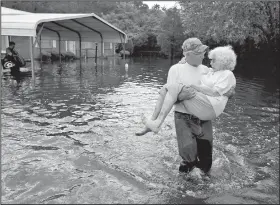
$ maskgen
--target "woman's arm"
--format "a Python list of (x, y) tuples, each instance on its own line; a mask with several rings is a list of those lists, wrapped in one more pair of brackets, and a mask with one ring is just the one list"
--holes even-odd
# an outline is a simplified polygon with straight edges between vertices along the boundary
[(198, 85), (200, 86), (195, 85), (191, 85), (191, 87), (192, 87), (197, 90), (197, 91), (202, 93), (206, 95), (216, 97), (221, 96), (217, 91), (212, 89), (209, 87), (202, 84)]

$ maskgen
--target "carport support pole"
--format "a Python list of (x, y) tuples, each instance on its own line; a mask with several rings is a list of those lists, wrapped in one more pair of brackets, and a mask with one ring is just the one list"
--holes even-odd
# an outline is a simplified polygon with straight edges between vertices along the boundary
[(58, 46), (59, 48), (59, 59), (61, 65), (61, 38), (59, 34)]
[(35, 82), (35, 77), (34, 62), (34, 46), (33, 48), (34, 37), (30, 36), (30, 57), (31, 61), (32, 75), (33, 82)]
[(41, 41), (41, 34), (40, 37), (40, 46), (39, 44), (40, 52), (40, 62), (42, 62), (42, 53), (41, 44), (42, 46)]
[(79, 42), (80, 52), (79, 50), (80, 54), (80, 73), (81, 75), (82, 63), (82, 45), (81, 38), (79, 38)]
[(102, 38), (101, 40), (101, 58), (105, 57), (104, 56), (104, 43)]
[(81, 38), (79, 38), (79, 42), (80, 52), (79, 50), (80, 54), (80, 61), (82, 57), (82, 45)]
[(115, 58), (115, 43), (112, 43), (112, 53)]
[(126, 57), (125, 53), (126, 53), (125, 47), (125, 43), (123, 43), (123, 48), (124, 52), (123, 56), (124, 54), (124, 63), (125, 61), (125, 55)]
[(80, 49), (80, 60), (81, 58), (81, 36), (79, 32), (75, 30), (70, 28), (70, 27), (65, 26), (53, 21), (52, 22), (52, 23), (64, 28), (73, 32), (77, 33), (78, 37), (79, 35)]
[(95, 63), (97, 66), (97, 53), (98, 47), (98, 43), (96, 43), (95, 54)]

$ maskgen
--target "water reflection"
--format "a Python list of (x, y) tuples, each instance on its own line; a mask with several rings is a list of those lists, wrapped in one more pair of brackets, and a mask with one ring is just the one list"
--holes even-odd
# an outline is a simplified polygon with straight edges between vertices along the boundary
[[(96, 67), (92, 58), (80, 65), (79, 61), (63, 64), (44, 65), (36, 71), (36, 86), (32, 88), (31, 77), (24, 78), (20, 87), (15, 87), (8, 79), (3, 81), (2, 140), (2, 197), (3, 203), (143, 203), (202, 203), (201, 198), (207, 203), (237, 202), (244, 203), (259, 203), (266, 202), (277, 203), (279, 199), (279, 89), (272, 80), (255, 77), (249, 79), (237, 73), (236, 95), (228, 104), (226, 113), (214, 121), (215, 135), (213, 173), (210, 181), (202, 182), (196, 169), (190, 179), (177, 174), (179, 161), (172, 114), (168, 116), (161, 132), (157, 135), (149, 134), (138, 138), (133, 134), (141, 128), (140, 117), (141, 113), (151, 113), (156, 100), (158, 90), (165, 82), (171, 61), (156, 59), (126, 59), (126, 62), (117, 57), (100, 62)], [(128, 72), (124, 66), (125, 62), (129, 65)]]

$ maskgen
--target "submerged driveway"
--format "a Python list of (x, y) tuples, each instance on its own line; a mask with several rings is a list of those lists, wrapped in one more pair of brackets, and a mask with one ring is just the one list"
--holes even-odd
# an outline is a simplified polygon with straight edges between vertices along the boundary
[[(140, 137), (133, 134), (143, 127), (140, 121), (141, 113), (152, 114), (159, 88), (164, 84), (168, 70), (169, 64), (166, 60), (158, 60), (151, 63), (133, 60), (129, 64), (129, 70), (126, 74), (123, 66), (119, 61), (112, 63), (110, 59), (96, 69), (90, 64), (85, 64), (80, 71), (76, 63), (68, 64), (60, 69), (55, 65), (45, 65), (36, 75), (36, 88), (31, 90), (29, 77), (22, 80), (21, 87), (17, 88), (7, 80), (3, 82), (2, 139), (2, 203), (175, 203), (226, 203), (230, 201), (244, 203), (260, 203), (264, 201), (274, 203), (279, 200), (277, 180), (279, 167), (278, 160), (279, 147), (276, 143), (279, 137), (276, 118), (279, 118), (279, 104), (276, 96), (269, 102), (265, 101), (271, 93), (262, 92), (262, 83), (258, 81), (246, 81), (241, 77), (237, 78), (241, 86), (237, 88), (237, 95), (233, 102), (229, 103), (228, 110), (229, 115), (224, 115), (215, 121), (215, 134), (214, 157), (212, 177), (210, 181), (202, 181), (197, 169), (188, 177), (178, 174), (179, 159), (172, 114), (168, 116), (159, 134), (150, 133)], [(264, 94), (257, 99), (262, 102), (261, 106), (253, 106), (246, 101), (246, 88), (257, 85), (255, 88)], [(260, 118), (249, 112), (254, 109), (261, 111), (265, 117)], [(261, 132), (265, 137), (265, 144), (257, 135)], [(257, 124), (262, 120), (262, 125)]]

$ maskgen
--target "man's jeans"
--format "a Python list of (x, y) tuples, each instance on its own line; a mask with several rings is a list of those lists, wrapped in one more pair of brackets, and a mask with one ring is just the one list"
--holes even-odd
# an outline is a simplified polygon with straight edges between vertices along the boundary
[(188, 166), (190, 170), (195, 166), (201, 169), (206, 173), (211, 169), (212, 163), (213, 138), (212, 121), (201, 121), (196, 117), (192, 115), (184, 113), (176, 112), (175, 110), (175, 125), (178, 145), (179, 151), (179, 155), (182, 157), (184, 165)]

